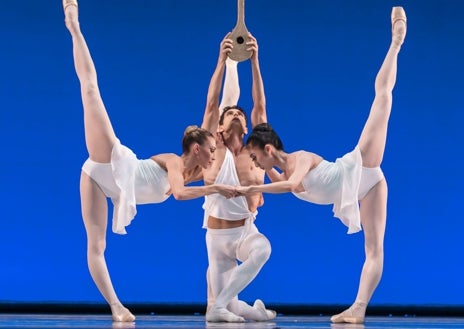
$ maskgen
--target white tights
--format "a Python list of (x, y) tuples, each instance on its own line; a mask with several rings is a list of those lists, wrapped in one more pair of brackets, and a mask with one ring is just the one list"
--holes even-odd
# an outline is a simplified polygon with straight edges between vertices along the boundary
[[(222, 308), (226, 308), (235, 314), (251, 320), (257, 320), (262, 314), (256, 309), (242, 301), (238, 300), (238, 294), (254, 279), (270, 256), (271, 251), (271, 247), (267, 238), (259, 232), (254, 224), (242, 227), (229, 229), (208, 229), (206, 236), (209, 266), (207, 275), (208, 279), (209, 297), (209, 307)], [(237, 260), (242, 261), (239, 266)]]

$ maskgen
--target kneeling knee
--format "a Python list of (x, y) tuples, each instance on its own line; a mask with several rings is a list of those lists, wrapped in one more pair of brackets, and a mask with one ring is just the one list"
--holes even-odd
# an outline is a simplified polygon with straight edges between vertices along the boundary
[(255, 247), (253, 251), (254, 258), (256, 263), (264, 264), (270, 257), (272, 249), (270, 244), (268, 240), (266, 240), (261, 243), (260, 243), (256, 246)]

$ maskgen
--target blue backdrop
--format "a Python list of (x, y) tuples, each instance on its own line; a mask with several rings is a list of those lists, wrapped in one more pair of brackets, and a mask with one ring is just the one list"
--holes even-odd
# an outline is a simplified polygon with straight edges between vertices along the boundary
[[(389, 183), (388, 219), (385, 246), (385, 271), (371, 304), (426, 305), (464, 305), (463, 237), (464, 219), (459, 207), (463, 200), (463, 78), (464, 2), (454, 0), (402, 1), (335, 0), (321, 1), (292, 0), (280, 1), (250, 0), (246, 2), (246, 25), (259, 41), (262, 72), (266, 91), (269, 121), (283, 137), (286, 150), (307, 149), (333, 160), (354, 148), (373, 99), (373, 81), (390, 43), (390, 13), (392, 5), (404, 5), (408, 16), (408, 34), (399, 58), (399, 68), (383, 168)], [(1, 229), (0, 302), (104, 302), (89, 275), (86, 263), (86, 239), (80, 212), (79, 187), (80, 168), (86, 157), (79, 87), (72, 61), (72, 43), (64, 24), (61, 1), (0, 1), (0, 138), (2, 142), (2, 167), (0, 171)], [(236, 23), (236, 0), (98, 0), (80, 0), (80, 22), (98, 70), (101, 91), (118, 137), (142, 159), (161, 152), (181, 152), (180, 141), (185, 126), (201, 123), (209, 80), (216, 63), (220, 40)], [(272, 242), (272, 256), (253, 283), (240, 295), (243, 300), (263, 299), (266, 303), (311, 304), (350, 303), (355, 296), (363, 257), (363, 234), (347, 235), (345, 226), (332, 217), (331, 207), (308, 204), (290, 195), (266, 195), (256, 223)], [(124, 237), (108, 232), (107, 260), (117, 292), (124, 302), (203, 303), (206, 298), (205, 272), (207, 263), (202, 225), (202, 199), (180, 202), (170, 199), (163, 204), (139, 206), (137, 216)], [(248, 61), (239, 65), (242, 107), (251, 109), (251, 75)]]

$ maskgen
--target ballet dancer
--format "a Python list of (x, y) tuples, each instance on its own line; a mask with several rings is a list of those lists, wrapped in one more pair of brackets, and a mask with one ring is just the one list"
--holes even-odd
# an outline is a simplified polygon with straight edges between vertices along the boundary
[[(383, 246), (386, 221), (387, 195), (387, 183), (380, 167), (383, 157), (386, 144), (387, 129), (392, 105), (392, 93), (396, 80), (398, 55), (406, 35), (406, 15), (403, 7), (393, 7), (391, 15), (392, 33), (392, 41), (375, 81), (375, 96), (369, 115), (359, 139), (358, 143), (354, 150), (333, 162), (325, 160), (317, 154), (302, 150), (290, 153), (284, 151), (282, 141), (270, 125), (265, 123), (257, 125), (253, 130), (246, 143), (250, 155), (257, 167), (265, 169), (273, 183), (236, 188), (238, 192), (245, 195), (258, 192), (267, 193), (280, 193), (293, 192), (298, 198), (317, 204), (333, 204), (334, 216), (339, 218), (348, 228), (348, 233), (355, 233), (363, 229), (365, 240), (365, 261), (362, 269), (357, 296), (353, 304), (343, 312), (331, 317), (333, 323), (364, 323), (367, 306), (381, 278), (383, 268), (384, 250)], [(279, 168), (280, 172), (274, 169)]]
[(88, 266), (92, 277), (100, 292), (110, 306), (113, 320), (117, 322), (132, 322), (136, 317), (120, 302), (114, 290), (104, 256), (106, 244), (106, 235), (108, 211), (107, 198), (111, 198), (114, 206), (112, 228), (115, 233), (126, 234), (125, 228), (135, 216), (137, 204), (159, 203), (164, 201), (172, 194), (176, 200), (187, 200), (219, 192), (226, 198), (234, 197), (234, 187), (218, 184), (203, 186), (184, 186), (187, 184), (202, 179), (202, 169), (211, 167), (215, 159), (216, 141), (214, 137), (209, 131), (193, 126), (186, 128), (182, 143), (183, 153), (179, 156), (173, 153), (157, 154), (148, 159), (139, 160), (131, 150), (120, 143), (113, 129), (99, 91), (96, 70), (84, 37), (81, 31), (78, 16), (78, 5), (76, 0), (63, 0), (66, 26), (72, 36), (74, 64), (80, 84), (84, 113), (85, 140), (89, 156), (82, 168), (80, 184), (81, 204), (82, 214), (87, 235), (87, 254)]
[[(258, 298), (252, 306), (238, 299), (238, 295), (257, 275), (270, 256), (271, 248), (269, 241), (257, 228), (254, 222), (257, 214), (257, 208), (263, 204), (262, 193), (228, 199), (222, 196), (209, 195), (205, 197), (204, 210), (204, 228), (206, 228), (206, 242), (209, 266), (207, 271), (208, 293), (208, 304), (206, 315), (206, 322), (242, 322), (246, 320), (265, 321), (274, 319), (277, 315), (274, 311), (266, 309), (264, 303)], [(202, 127), (216, 135), (217, 150), (215, 163), (210, 167), (203, 169), (204, 183), (208, 185), (217, 183), (230, 185), (249, 184), (262, 184), (264, 180), (264, 171), (254, 166), (244, 147), (244, 135), (248, 132), (245, 112), (237, 104), (240, 92), (236, 62), (227, 57), (232, 48), (232, 41), (227, 34), (221, 43), (217, 65), (210, 82)], [(251, 59), (253, 108), (251, 112), (251, 126), (267, 121), (264, 89), (258, 58), (258, 45), (256, 40), (250, 33), (250, 40), (247, 45), (249, 50), (253, 52)], [(224, 77), (224, 85), (221, 103), (218, 102)]]

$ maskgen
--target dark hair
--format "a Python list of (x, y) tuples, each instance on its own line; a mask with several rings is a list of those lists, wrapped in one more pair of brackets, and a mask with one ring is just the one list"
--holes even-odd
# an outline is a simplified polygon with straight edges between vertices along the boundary
[(227, 112), (230, 110), (236, 109), (243, 113), (244, 116), (246, 121), (247, 121), (247, 117), (245, 112), (242, 108), (237, 105), (232, 105), (234, 106), (227, 106), (223, 109), (219, 119), (219, 125), (222, 125), (223, 123), (224, 117), (226, 112)]
[(280, 138), (277, 134), (273, 129), (270, 124), (266, 123), (257, 124), (253, 129), (246, 142), (247, 147), (249, 145), (260, 148), (263, 151), (266, 144), (270, 144), (274, 146), (278, 150), (283, 151), (283, 144)]
[(195, 143), (198, 143), (199, 145), (203, 145), (206, 140), (210, 137), (214, 137), (212, 133), (205, 129), (199, 127), (195, 125), (190, 125), (192, 126), (189, 126), (185, 129), (184, 134), (182, 141), (182, 146), (183, 152), (187, 154), (189, 151), (191, 145)]

